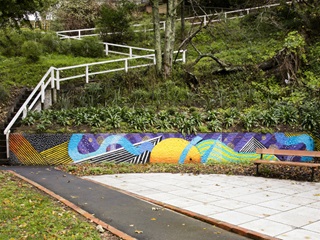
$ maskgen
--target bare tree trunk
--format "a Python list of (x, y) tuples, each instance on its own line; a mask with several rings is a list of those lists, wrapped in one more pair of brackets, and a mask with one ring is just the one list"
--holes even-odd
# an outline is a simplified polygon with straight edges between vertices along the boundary
[(162, 59), (161, 40), (160, 24), (159, 9), (159, 0), (153, 0), (151, 1), (152, 5), (153, 18), (154, 30), (154, 45), (155, 49), (156, 65), (156, 71), (158, 75), (161, 75), (162, 71)]
[(175, 26), (176, 14), (177, 0), (170, 0), (168, 1), (167, 10), (166, 28), (165, 35), (164, 58), (163, 59), (163, 70), (164, 76), (165, 78), (171, 75), (172, 69), (173, 57), (173, 53), (175, 38)]
[(185, 12), (184, 14), (185, 10), (185, 2), (186, 1), (182, 0), (181, 5), (181, 10), (180, 14), (181, 20), (181, 40), (182, 42), (185, 38)]

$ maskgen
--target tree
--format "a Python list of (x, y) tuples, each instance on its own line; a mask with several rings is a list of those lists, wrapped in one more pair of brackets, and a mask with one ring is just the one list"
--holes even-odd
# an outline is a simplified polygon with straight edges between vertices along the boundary
[[(181, 3), (181, 16), (183, 19), (184, 15), (182, 13), (184, 6), (184, 0), (167, 0), (167, 13), (165, 23), (165, 29), (164, 46), (162, 50), (160, 28), (159, 5), (159, 0), (151, 0), (152, 5), (153, 9), (154, 33), (154, 37), (156, 60), (156, 70), (159, 75), (163, 75), (165, 78), (171, 75), (172, 69), (172, 65), (174, 61), (174, 53), (176, 26), (177, 8)], [(192, 42), (192, 38), (196, 37), (196, 34), (200, 32), (204, 26), (203, 22), (199, 29), (193, 32), (190, 32), (188, 36), (183, 40), (181, 46), (180, 44), (179, 50), (184, 47), (188, 44)], [(196, 12), (194, 4), (202, 11), (202, 15), (207, 15), (203, 9), (198, 1), (192, 0), (188, 0), (187, 2), (192, 5), (192, 8), (195, 15), (198, 13)], [(213, 55), (203, 54), (198, 51), (199, 55), (199, 60), (204, 57), (210, 57), (216, 61), (222, 67), (228, 66), (214, 56)], [(184, 21), (185, 20), (181, 19), (182, 26), (182, 30), (184, 33)]]
[[(175, 39), (175, 27), (176, 15), (178, 4), (177, 0), (168, 0), (167, 7), (167, 12), (165, 24), (165, 33), (164, 48), (162, 52), (161, 43), (160, 23), (159, 10), (159, 0), (151, 0), (153, 12), (154, 30), (155, 51), (156, 57), (156, 67), (157, 73), (163, 75), (165, 78), (171, 75), (173, 59), (173, 54)], [(163, 53), (163, 58), (161, 57)]]
[(131, 14), (135, 7), (135, 4), (127, 1), (121, 1), (116, 7), (106, 4), (102, 5), (99, 13), (99, 17), (97, 21), (97, 30), (100, 34), (103, 41), (110, 42), (123, 42), (129, 39), (131, 36), (130, 28)]
[(21, 0), (17, 2), (18, 1), (12, 0), (2, 0), (0, 6), (0, 28), (4, 28), (8, 26), (11, 26), (19, 28), (20, 24), (24, 22), (28, 23), (27, 14), (36, 14), (37, 12), (41, 12), (48, 8), (55, 3), (56, 3), (56, 0)]
[(161, 75), (162, 71), (162, 56), (161, 39), (161, 35), (159, 9), (159, 0), (151, 0), (152, 6), (153, 15), (154, 31), (154, 38), (156, 65), (156, 71), (158, 75)]
[(98, 16), (99, 10), (99, 5), (96, 0), (61, 0), (56, 8), (55, 14), (57, 19), (56, 21), (56, 25), (57, 30), (67, 30), (76, 29), (91, 28), (95, 27), (95, 21)]

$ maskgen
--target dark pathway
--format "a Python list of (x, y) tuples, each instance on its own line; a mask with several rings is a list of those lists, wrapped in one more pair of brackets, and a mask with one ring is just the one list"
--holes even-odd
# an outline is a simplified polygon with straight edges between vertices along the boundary
[[(200, 221), (166, 209), (158, 209), (158, 206), (152, 204), (135, 198), (104, 186), (88, 181), (55, 169), (52, 167), (9, 166), (11, 167), (0, 167), (0, 170), (12, 170), (21, 175), (39, 184), (64, 198), (108, 224), (131, 236), (141, 240), (145, 239), (164, 240), (192, 240), (227, 239), (234, 240), (246, 238), (224, 230)], [(137, 230), (143, 233), (136, 233)]]

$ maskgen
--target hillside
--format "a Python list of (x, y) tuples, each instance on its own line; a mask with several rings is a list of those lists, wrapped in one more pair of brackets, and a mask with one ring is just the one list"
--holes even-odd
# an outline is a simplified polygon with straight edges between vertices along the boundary
[[(44, 112), (31, 114), (24, 120), (25, 126), (17, 131), (58, 132), (98, 131), (129, 132), (181, 132), (185, 133), (217, 131), (252, 131), (261, 132), (290, 131), (295, 132), (306, 131), (319, 134), (319, 84), (318, 75), (320, 71), (319, 65), (320, 49), (314, 34), (298, 31), (300, 27), (282, 19), (283, 9), (249, 15), (243, 18), (213, 24), (201, 30), (187, 47), (188, 51), (187, 64), (176, 64), (172, 76), (166, 80), (156, 77), (152, 67), (141, 70), (131, 70), (129, 74), (117, 73), (96, 77), (94, 83), (82, 87), (72, 81), (59, 95), (59, 100), (52, 109)], [(40, 63), (25, 63), (28, 68), (28, 78), (23, 74), (12, 71), (10, 76), (11, 82), (4, 82), (5, 86), (21, 87), (26, 85), (33, 86), (45, 70), (44, 66), (68, 64), (79, 62), (78, 56), (68, 57), (68, 62), (62, 62), (64, 52), (57, 49), (40, 57)], [(10, 67), (15, 67), (14, 62), (24, 63), (21, 57), (2, 58), (1, 76), (5, 76)], [(152, 37), (136, 35), (135, 39), (127, 44), (142, 47), (140, 43), (152, 42)], [(219, 60), (225, 64), (222, 68)]]

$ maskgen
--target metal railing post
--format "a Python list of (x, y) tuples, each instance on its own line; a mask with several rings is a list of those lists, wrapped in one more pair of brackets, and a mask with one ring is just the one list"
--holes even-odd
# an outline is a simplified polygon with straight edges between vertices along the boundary
[(205, 14), (204, 19), (204, 26), (207, 25), (207, 19)]
[(109, 44), (105, 43), (105, 50), (107, 56), (109, 53), (108, 45)]
[(45, 106), (44, 107), (45, 97), (45, 86), (44, 82), (42, 82), (40, 90), (41, 92), (41, 110), (43, 110)]
[(86, 65), (86, 71), (85, 75), (86, 79), (86, 83), (89, 83), (89, 67), (90, 66)]
[(81, 30), (79, 30), (78, 33), (78, 38), (81, 39)]
[(27, 108), (26, 106), (23, 110), (22, 119), (26, 118), (27, 116)]
[(41, 103), (44, 103), (45, 99), (45, 86), (44, 82), (42, 82), (41, 87)]
[(54, 72), (55, 74), (54, 69), (52, 66), (51, 71), (51, 97), (52, 101), (51, 99), (52, 104), (56, 102), (57, 101), (56, 96), (55, 83)]
[(183, 50), (182, 57), (182, 62), (185, 63), (186, 63), (186, 50)]
[(128, 59), (125, 59), (125, 72), (128, 72)]
[(6, 146), (7, 154), (6, 152), (7, 158), (8, 160), (10, 157), (10, 144), (9, 140), (11, 139), (9, 139), (10, 135), (9, 137), (10, 133), (10, 129), (6, 134)]
[(132, 57), (132, 47), (130, 47), (129, 50), (129, 55), (131, 59)]
[(54, 79), (55, 81), (54, 76), (54, 68), (51, 68), (51, 88), (54, 89), (55, 87), (55, 86)]
[(60, 90), (60, 73), (58, 69), (57, 68), (56, 78), (57, 84), (56, 82), (57, 88), (57, 90)]

